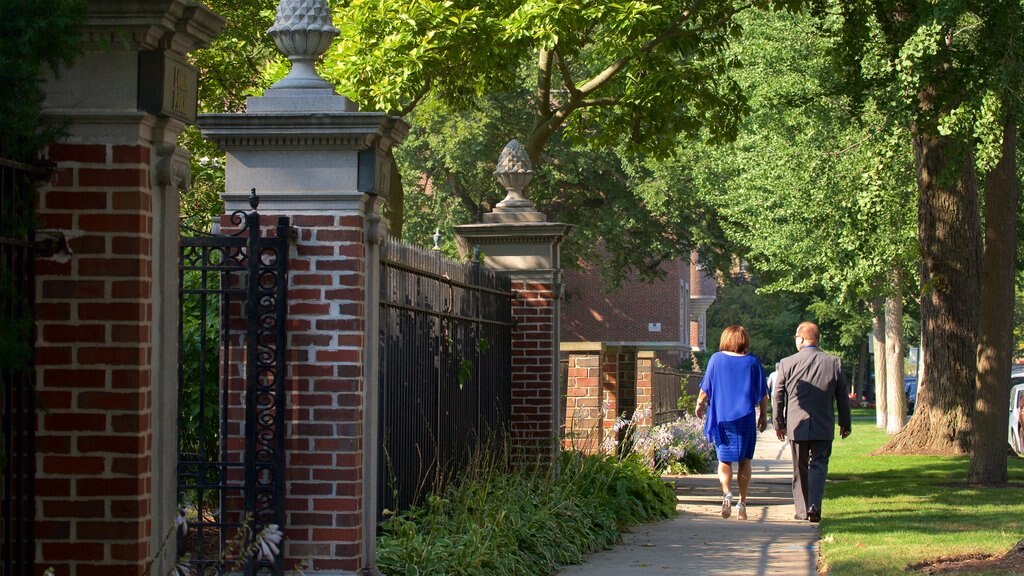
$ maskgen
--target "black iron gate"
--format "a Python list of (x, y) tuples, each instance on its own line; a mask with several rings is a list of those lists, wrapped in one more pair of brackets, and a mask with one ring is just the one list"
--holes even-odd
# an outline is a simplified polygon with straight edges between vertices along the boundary
[(509, 276), (482, 269), (478, 261), (461, 263), (431, 252), (390, 240), (381, 245), (380, 318), (380, 428), (382, 451), (380, 459), (378, 490), (378, 511), (404, 509), (462, 468), (478, 443), (493, 438), (501, 442), (511, 414), (511, 379), (512, 295)]
[[(204, 573), (213, 566), (223, 574), (225, 565), (237, 561), (252, 538), (270, 524), (284, 525), (284, 467), (286, 352), (286, 301), (288, 278), (288, 242), (292, 232), (288, 218), (280, 218), (274, 236), (263, 236), (255, 191), (250, 201), (253, 212), (235, 212), (231, 221), (241, 229), (231, 235), (196, 234), (181, 239), (179, 273), (179, 353), (178, 497), (190, 529), (178, 542), (179, 555), (187, 554), (195, 572)], [(283, 557), (271, 560), (256, 558), (246, 561), (244, 574), (283, 574)]]
[(0, 158), (0, 323), (4, 328), (0, 338), (0, 410), (3, 420), (0, 429), (0, 457), (2, 513), (0, 528), (0, 576), (28, 576), (34, 574), (34, 496), (36, 407), (35, 403), (34, 344), (34, 237), (32, 209), (36, 184), (39, 177), (46, 173), (45, 169)]

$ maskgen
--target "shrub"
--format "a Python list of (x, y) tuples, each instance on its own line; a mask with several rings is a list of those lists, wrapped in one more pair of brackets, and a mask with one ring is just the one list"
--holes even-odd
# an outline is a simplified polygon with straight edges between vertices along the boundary
[(510, 575), (551, 573), (559, 566), (581, 562), (584, 555), (618, 542), (620, 530), (634, 524), (667, 518), (675, 515), (675, 494), (639, 457), (585, 456), (577, 452), (566, 452), (560, 457), (560, 473), (518, 470), (502, 462), (479, 460), (456, 481), (436, 494), (428, 496), (423, 504), (386, 519), (378, 544), (378, 565), (385, 574)]

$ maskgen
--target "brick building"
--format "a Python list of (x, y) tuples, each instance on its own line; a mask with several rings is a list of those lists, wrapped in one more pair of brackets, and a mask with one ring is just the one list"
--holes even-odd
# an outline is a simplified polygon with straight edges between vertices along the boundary
[(632, 348), (652, 352), (666, 366), (674, 367), (688, 359), (690, 352), (705, 349), (706, 311), (717, 295), (717, 277), (706, 274), (695, 253), (690, 259), (679, 259), (662, 264), (663, 278), (652, 282), (627, 282), (617, 290), (607, 293), (602, 283), (600, 270), (595, 265), (587, 265), (581, 270), (566, 271), (564, 275), (565, 299), (563, 306), (561, 334), (563, 351), (594, 348), (596, 344), (616, 348)]

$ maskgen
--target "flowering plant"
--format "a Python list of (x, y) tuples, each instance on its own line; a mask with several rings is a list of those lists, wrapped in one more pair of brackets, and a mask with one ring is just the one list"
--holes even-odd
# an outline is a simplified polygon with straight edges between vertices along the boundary
[(673, 474), (697, 474), (706, 472), (711, 462), (715, 457), (714, 445), (706, 439), (703, 429), (703, 421), (691, 416), (687, 415), (674, 421), (653, 427), (650, 431), (653, 463), (656, 469), (662, 472)]
[[(210, 576), (220, 573), (224, 570), (235, 571), (243, 570), (250, 559), (273, 562), (275, 557), (280, 554), (283, 537), (283, 533), (277, 524), (267, 524), (257, 532), (253, 530), (254, 518), (250, 512), (236, 534), (216, 559), (202, 568), (195, 567), (190, 553), (181, 554), (170, 569), (166, 576)], [(156, 561), (163, 553), (172, 535), (179, 534), (183, 537), (187, 535), (189, 530), (188, 517), (195, 511), (180, 506), (175, 523), (163, 540), (153, 559), (149, 563), (143, 576), (149, 576)], [(234, 562), (229, 562), (228, 557), (235, 557)]]
[(649, 427), (637, 425), (650, 416), (650, 408), (639, 407), (629, 419), (620, 417), (612, 427), (612, 434), (605, 436), (603, 449), (609, 453), (616, 451), (623, 457), (631, 453), (640, 454), (654, 470), (662, 473), (677, 474), (695, 474), (705, 472), (714, 458), (714, 445), (705, 438), (702, 420), (689, 415), (685, 415), (671, 422)]

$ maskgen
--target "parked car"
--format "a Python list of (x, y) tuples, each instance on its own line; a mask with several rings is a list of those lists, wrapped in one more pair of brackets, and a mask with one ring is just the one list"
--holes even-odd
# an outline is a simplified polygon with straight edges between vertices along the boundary
[(918, 382), (916, 376), (905, 376), (904, 381), (904, 388), (907, 400), (907, 414), (913, 414), (916, 401), (916, 397)]
[(1024, 375), (1011, 377), (1010, 402), (1009, 406), (1008, 431), (1008, 442), (1011, 448), (1019, 455), (1024, 455)]

